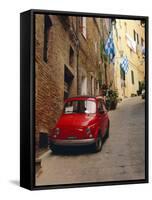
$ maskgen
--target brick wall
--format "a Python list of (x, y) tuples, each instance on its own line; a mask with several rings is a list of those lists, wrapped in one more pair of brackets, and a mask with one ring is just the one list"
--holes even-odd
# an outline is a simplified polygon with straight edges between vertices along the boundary
[(47, 63), (43, 60), (44, 40), (44, 15), (36, 14), (36, 53), (35, 57), (36, 87), (36, 112), (36, 149), (38, 152), (39, 137), (39, 133), (42, 132), (49, 133), (49, 130), (54, 127), (61, 113), (63, 108), (64, 96), (64, 67), (65, 65), (69, 68), (72, 73), (74, 77), (73, 81), (70, 88), (70, 95), (72, 96), (77, 94), (77, 82), (76, 59), (76, 52), (74, 56), (75, 63), (73, 67), (69, 67), (69, 55), (70, 45), (76, 51), (73, 43), (70, 39), (69, 34), (64, 28), (64, 27), (57, 16), (49, 16), (52, 22), (52, 26), (49, 31), (48, 52), (48, 59)]

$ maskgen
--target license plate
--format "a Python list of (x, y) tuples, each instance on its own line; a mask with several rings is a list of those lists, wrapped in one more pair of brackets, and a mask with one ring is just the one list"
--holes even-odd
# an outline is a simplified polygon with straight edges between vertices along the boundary
[(68, 139), (78, 139), (74, 136), (69, 136)]

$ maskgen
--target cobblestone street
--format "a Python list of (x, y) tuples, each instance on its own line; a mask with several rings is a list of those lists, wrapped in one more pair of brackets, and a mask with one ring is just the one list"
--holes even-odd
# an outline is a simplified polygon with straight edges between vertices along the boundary
[(56, 155), (51, 152), (43, 159), (42, 164), (42, 171), (36, 179), (36, 185), (48, 185), (59, 184), (78, 183), (97, 182), (112, 181), (121, 180), (144, 179), (145, 175), (145, 130), (144, 131), (145, 124), (144, 120), (145, 116), (145, 112), (144, 108), (145, 102), (139, 97), (134, 97), (123, 100), (118, 106), (116, 110), (109, 112), (110, 120), (110, 136), (105, 142), (103, 146), (102, 151), (98, 153), (84, 152)]

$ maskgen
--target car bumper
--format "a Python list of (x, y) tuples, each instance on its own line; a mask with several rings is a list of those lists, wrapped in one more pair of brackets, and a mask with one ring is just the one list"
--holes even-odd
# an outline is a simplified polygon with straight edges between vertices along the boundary
[(79, 139), (75, 140), (77, 139), (72, 140), (72, 139), (63, 140), (61, 139), (51, 140), (50, 144), (52, 144), (62, 146), (79, 146), (90, 145), (94, 143), (95, 143), (95, 139), (94, 138), (91, 138), (87, 139)]

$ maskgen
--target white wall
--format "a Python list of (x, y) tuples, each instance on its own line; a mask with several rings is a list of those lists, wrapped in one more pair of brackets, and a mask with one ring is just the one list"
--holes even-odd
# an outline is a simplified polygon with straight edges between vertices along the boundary
[[(1, 1), (0, 22), (1, 27), (0, 30), (0, 102), (0, 174), (0, 199), (10, 199), (12, 198), (25, 200), (34, 198), (38, 200), (47, 199), (82, 199), (115, 199), (120, 200), (136, 199), (141, 200), (146, 199), (150, 199), (151, 193), (151, 188), (152, 184), (148, 184), (130, 185), (89, 188), (82, 188), (62, 190), (53, 190), (30, 192), (17, 186), (16, 184), (19, 180), (19, 13), (28, 9), (32, 8), (54, 10), (84, 11), (88, 12), (107, 13), (119, 14), (148, 15), (152, 18), (152, 15), (150, 1), (141, 2), (138, 0), (129, 0), (125, 1), (119, 0), (111, 0), (107, 1), (95, 0), (89, 0), (85, 1), (79, 0), (75, 1), (67, 0), (24, 0), (26, 1), (18, 0), (7, 0)], [(150, 35), (152, 35), (151, 29), (152, 25), (152, 21), (150, 19)], [(151, 46), (152, 42), (150, 38), (150, 56), (152, 52)], [(150, 89), (150, 102), (152, 101), (151, 94), (152, 86)], [(151, 133), (148, 141), (152, 141)], [(152, 147), (150, 145), (150, 158), (151, 156), (151, 151)], [(150, 170), (152, 166), (151, 159), (150, 160)], [(152, 76), (149, 81), (152, 85)], [(151, 112), (150, 115), (150, 125), (151, 121)], [(152, 74), (151, 68), (149, 74)], [(149, 62), (152, 63), (151, 57)], [(151, 177), (151, 170), (150, 172), (150, 179)], [(151, 111), (151, 104), (150, 109)]]

